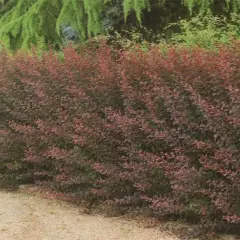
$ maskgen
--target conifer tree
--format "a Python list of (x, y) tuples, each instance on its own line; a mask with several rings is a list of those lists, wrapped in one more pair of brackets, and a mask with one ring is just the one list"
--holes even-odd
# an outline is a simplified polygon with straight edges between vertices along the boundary
[[(128, 16), (134, 13), (139, 24), (141, 21), (143, 11), (151, 11), (151, 7), (154, 1), (155, 6), (157, 2), (161, 8), (166, 3), (177, 0), (0, 0), (0, 40), (6, 47), (11, 49), (28, 48), (32, 45), (36, 45), (40, 48), (46, 47), (50, 44), (56, 47), (62, 45), (62, 28), (63, 24), (70, 26), (77, 31), (80, 39), (83, 40), (90, 36), (96, 35), (104, 31), (102, 20), (102, 16), (107, 12), (110, 6), (120, 1), (123, 9), (123, 14), (122, 18), (126, 21)], [(219, 1), (219, 0), (179, 0), (179, 5), (184, 4), (192, 14), (196, 10), (203, 12), (210, 12), (213, 4)], [(240, 0), (220, 0), (223, 7), (232, 11), (239, 11), (240, 7)]]

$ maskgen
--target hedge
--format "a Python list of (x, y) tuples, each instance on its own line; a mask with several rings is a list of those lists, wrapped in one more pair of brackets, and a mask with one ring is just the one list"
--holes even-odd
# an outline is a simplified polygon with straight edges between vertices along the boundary
[(227, 225), (240, 226), (240, 75), (240, 46), (237, 42), (229, 46), (221, 46), (218, 51), (209, 51), (199, 48), (188, 49), (173, 47), (169, 47), (164, 52), (155, 47), (146, 52), (140, 50), (130, 51), (113, 51), (103, 42), (96, 50), (86, 49), (80, 55), (72, 47), (64, 49), (64, 60), (60, 60), (53, 52), (44, 53), (40, 59), (34, 52), (28, 55), (21, 53), (11, 57), (2, 52), (0, 59), (0, 73), (2, 104), (1, 142), (2, 140), (0, 173), (4, 176), (14, 174), (19, 176), (19, 181), (30, 181), (49, 185), (61, 191), (121, 205), (147, 207), (158, 217), (172, 216), (188, 218), (193, 215), (194, 220), (214, 229), (222, 229)]

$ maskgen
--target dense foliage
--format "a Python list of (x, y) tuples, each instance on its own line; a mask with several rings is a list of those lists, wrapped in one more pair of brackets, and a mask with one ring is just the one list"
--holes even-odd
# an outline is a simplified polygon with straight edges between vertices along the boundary
[(229, 46), (223, 46), (216, 51), (209, 51), (198, 48), (189, 49), (172, 47), (162, 52), (157, 48), (153, 48), (146, 52), (140, 50), (130, 51), (113, 51), (103, 43), (97, 48), (85, 49), (80, 56), (72, 48), (64, 49), (64, 61), (49, 52), (39, 58), (33, 54), (27, 56), (22, 54), (12, 57), (2, 53), (0, 60), (0, 85), (3, 107), (1, 133), (1, 164), (0, 171), (2, 176), (17, 176), (24, 181), (32, 181), (50, 185), (66, 193), (71, 191), (79, 196), (86, 196), (126, 206), (138, 206), (147, 207), (158, 216), (180, 216), (197, 221), (213, 229), (223, 229), (227, 224), (239, 226), (240, 222), (240, 94), (240, 50), (239, 41)]
[[(121, 29), (125, 24), (123, 22), (143, 24), (148, 27), (154, 25), (160, 28), (169, 21), (177, 20), (177, 18), (186, 16), (186, 8), (190, 13), (199, 12), (203, 13), (210, 12), (227, 14), (229, 12), (239, 12), (240, 4), (240, 0), (186, 0), (182, 1), (168, 0), (100, 0), (98, 1), (86, 0), (6, 0), (0, 3), (0, 38), (4, 45), (11, 49), (28, 48), (32, 44), (36, 45), (40, 48), (44, 48), (50, 44), (57, 48), (63, 44), (64, 36), (64, 29), (71, 27), (73, 31), (76, 31), (78, 40), (84, 40), (89, 36), (96, 35), (103, 32), (106, 28), (120, 26)], [(148, 14), (149, 10), (151, 14)]]
[(178, 33), (173, 33), (170, 39), (165, 39), (170, 42), (175, 44), (179, 44), (192, 47), (197, 46), (204, 48), (210, 49), (217, 48), (218, 44), (231, 44), (233, 39), (240, 39), (240, 15), (232, 14), (229, 20), (228, 19), (210, 15), (200, 15), (193, 17), (189, 20), (183, 19), (176, 23), (171, 24), (170, 23), (166, 29), (177, 26), (181, 29)]

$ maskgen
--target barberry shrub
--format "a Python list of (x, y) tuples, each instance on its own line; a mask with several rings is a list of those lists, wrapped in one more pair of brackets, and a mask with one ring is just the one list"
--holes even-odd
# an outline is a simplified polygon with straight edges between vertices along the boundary
[(64, 60), (60, 60), (53, 52), (48, 52), (39, 57), (33, 53), (28, 55), (20, 54), (10, 58), (7, 54), (1, 54), (0, 74), (3, 108), (1, 132), (2, 145), (0, 170), (2, 174), (16, 174), (32, 181), (50, 185), (66, 193), (73, 192), (80, 196), (86, 196), (126, 206), (142, 206), (150, 208), (154, 214), (160, 217), (168, 216), (191, 217), (213, 228), (221, 228), (227, 224), (240, 225), (240, 67), (240, 46), (237, 41), (230, 46), (222, 46), (216, 51), (209, 51), (199, 48), (188, 49), (171, 47), (163, 52), (154, 47), (147, 52), (141, 51), (113, 51), (105, 43), (101, 43), (95, 51), (86, 49), (80, 55), (72, 48), (65, 48), (64, 53)]

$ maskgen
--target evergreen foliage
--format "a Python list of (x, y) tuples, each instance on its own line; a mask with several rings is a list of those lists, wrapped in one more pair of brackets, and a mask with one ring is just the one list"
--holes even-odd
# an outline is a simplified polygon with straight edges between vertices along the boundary
[[(119, 1), (115, 0), (100, 0), (96, 1), (92, 0), (10, 0), (1, 0), (0, 5), (0, 39), (6, 47), (12, 49), (25, 48), (29, 48), (31, 44), (36, 45), (40, 48), (44, 48), (50, 44), (54, 45), (54, 47), (61, 46), (63, 37), (62, 34), (62, 28), (63, 24), (70, 26), (77, 31), (81, 40), (85, 40), (89, 36), (97, 35), (104, 30), (104, 25), (102, 21), (102, 17), (108, 10), (113, 5), (120, 2), (123, 10), (123, 19), (128, 20), (128, 16), (135, 12), (135, 15), (138, 22), (141, 23), (142, 15), (145, 10), (151, 11), (151, 7), (157, 3), (159, 8), (175, 0), (159, 0), (155, 1), (149, 0), (123, 0)], [(203, 12), (211, 12), (213, 4), (218, 4), (219, 0), (184, 0), (183, 2), (179, 0), (179, 6), (183, 5), (189, 9), (190, 13), (197, 11)], [(223, 0), (220, 5), (229, 10), (237, 12), (240, 8), (240, 0)]]

